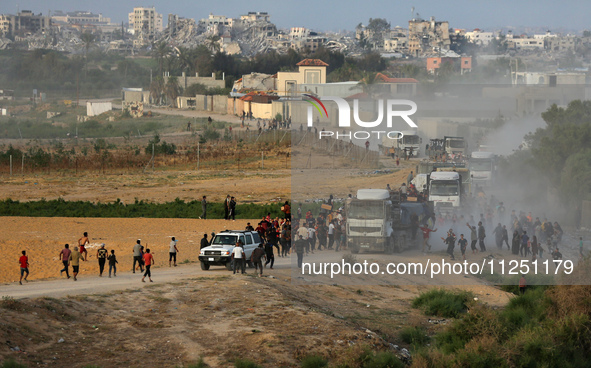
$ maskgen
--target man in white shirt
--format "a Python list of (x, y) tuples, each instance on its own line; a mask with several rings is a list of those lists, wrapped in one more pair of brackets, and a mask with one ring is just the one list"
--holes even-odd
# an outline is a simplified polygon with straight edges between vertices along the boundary
[(314, 253), (315, 247), (316, 238), (315, 235), (316, 229), (315, 231), (314, 227), (310, 226), (308, 229), (308, 233), (309, 249), (312, 253)]
[(331, 221), (328, 228), (328, 237), (329, 239), (328, 248), (330, 251), (333, 247), (334, 241), (335, 240), (334, 237), (335, 226), (333, 221)]
[(296, 234), (302, 236), (303, 241), (308, 239), (308, 230), (306, 226), (305, 220), (303, 220), (301, 225), (298, 229)]
[(233, 274), (236, 274), (238, 267), (241, 267), (241, 273), (245, 275), (245, 266), (244, 261), (245, 255), (244, 251), (242, 247), (242, 244), (239, 240), (232, 252), (233, 262), (234, 262), (233, 269)]
[(176, 247), (177, 242), (175, 238), (176, 237), (172, 237), (171, 242), (169, 248), (169, 267), (171, 267), (171, 263), (174, 259), (174, 264), (175, 268), (177, 266), (176, 261), (178, 250), (177, 245)]

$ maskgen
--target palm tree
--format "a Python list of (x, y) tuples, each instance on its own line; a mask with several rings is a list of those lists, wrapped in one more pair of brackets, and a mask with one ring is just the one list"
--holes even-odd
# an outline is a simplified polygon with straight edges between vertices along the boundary
[(211, 35), (206, 38), (205, 46), (213, 53), (220, 50), (221, 47), (218, 41), (220, 40), (220, 36), (216, 35)]
[(160, 106), (162, 103), (162, 97), (164, 93), (164, 81), (162, 76), (157, 76), (152, 82), (150, 85), (150, 94), (154, 103), (156, 103), (157, 102)]
[(153, 47), (153, 55), (157, 58), (159, 66), (159, 75), (162, 76), (163, 74), (163, 67), (164, 59), (170, 54), (171, 50), (169, 46), (166, 42), (162, 41), (161, 41)]
[(173, 106), (174, 107), (176, 99), (181, 93), (181, 89), (178, 83), (178, 80), (176, 76), (173, 76), (168, 78), (166, 85), (164, 87), (164, 92), (167, 98), (169, 104)]
[(369, 98), (373, 98), (378, 91), (378, 84), (379, 80), (377, 77), (377, 73), (370, 72), (364, 71), (362, 74), (362, 78), (356, 86), (351, 88), (360, 87), (363, 92), (367, 94)]
[(85, 75), (86, 77), (87, 67), (87, 58), (88, 52), (91, 47), (94, 43), (95, 39), (95, 37), (92, 33), (88, 32), (85, 32), (81, 34), (80, 38), (84, 46), (85, 52)]

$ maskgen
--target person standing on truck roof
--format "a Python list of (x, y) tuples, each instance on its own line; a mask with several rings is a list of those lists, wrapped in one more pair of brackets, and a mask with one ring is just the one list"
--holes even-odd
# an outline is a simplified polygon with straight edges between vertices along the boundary
[(406, 183), (402, 183), (399, 190), (400, 192), (400, 200), (402, 201), (406, 201), (408, 192), (408, 187), (407, 189)]
[(407, 180), (406, 182), (410, 184), (414, 177), (413, 172), (412, 170), (408, 176), (407, 175)]
[(436, 229), (432, 230), (427, 226), (426, 225), (419, 228), (422, 230), (423, 236), (423, 253), (425, 253), (426, 248), (428, 248), (429, 253), (431, 249), (431, 245), (429, 243), (430, 234), (431, 232), (435, 232), (438, 230)]
[(484, 240), (486, 236), (484, 227), (482, 222), (481, 220), (478, 224), (478, 237), (480, 249), (481, 252), (485, 252), (486, 250), (485, 243), (484, 245)]

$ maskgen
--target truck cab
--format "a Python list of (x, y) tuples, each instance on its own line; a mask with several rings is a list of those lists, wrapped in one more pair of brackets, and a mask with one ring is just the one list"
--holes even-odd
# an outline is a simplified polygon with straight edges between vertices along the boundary
[(389, 240), (392, 234), (392, 203), (389, 191), (384, 189), (359, 189), (357, 193), (357, 197), (351, 200), (347, 205), (347, 238), (350, 248), (353, 253), (357, 253), (361, 250), (370, 251), (389, 251)]
[(478, 152), (473, 152), (469, 160), (469, 167), (473, 183), (478, 185), (482, 187), (487, 187), (492, 185), (494, 180), (495, 164), (495, 155), (491, 152), (486, 152), (476, 151)]
[(430, 174), (428, 182), (429, 200), (433, 202), (436, 212), (453, 212), (460, 209), (461, 205), (462, 185), (462, 179), (460, 173), (453, 171), (449, 172), (443, 171), (435, 171)]
[(455, 137), (445, 136), (444, 139), (445, 152), (449, 155), (455, 155), (460, 154), (463, 156), (465, 156), (467, 152), (467, 143), (463, 137)]

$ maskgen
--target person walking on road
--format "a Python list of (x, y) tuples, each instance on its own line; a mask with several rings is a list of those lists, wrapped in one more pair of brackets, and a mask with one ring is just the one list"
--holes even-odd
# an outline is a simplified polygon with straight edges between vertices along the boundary
[(155, 263), (154, 258), (150, 252), (150, 248), (147, 248), (145, 254), (144, 252), (143, 258), (145, 266), (145, 272), (143, 277), (142, 278), (142, 282), (145, 282), (145, 277), (148, 276), (150, 282), (154, 282), (151, 278), (151, 266)]
[(70, 277), (69, 272), (69, 262), (71, 251), (69, 248), (69, 244), (65, 244), (64, 249), (62, 249), (59, 255), (59, 258), (62, 263), (64, 267), (61, 271), (60, 269), (60, 276), (64, 272), (66, 272), (67, 279), (71, 278)]
[(116, 277), (116, 264), (119, 262), (116, 260), (115, 251), (116, 250), (111, 250), (111, 254), (108, 256), (109, 266), (109, 278), (111, 278), (111, 273), (113, 270), (113, 276)]
[(485, 229), (482, 222), (479, 222), (478, 225), (478, 237), (480, 249), (481, 252), (485, 252), (486, 250), (484, 240), (486, 236), (485, 231)]
[(456, 238), (454, 234), (452, 229), (450, 229), (448, 233), (446, 238), (442, 238), (447, 245), (447, 252), (450, 256), (450, 260), (455, 260), (455, 257), (453, 251), (454, 251)]
[(459, 241), (458, 239), (458, 244), (460, 247), (461, 252), (464, 262), (466, 259), (465, 253), (467, 246), (467, 239), (464, 238), (464, 234), (461, 234), (460, 237)]
[(73, 277), (74, 281), (77, 281), (77, 276), (79, 272), (80, 259), (81, 260), (86, 261), (82, 255), (79, 251), (79, 247), (78, 249), (77, 245), (71, 253), (69, 259), (72, 266), (73, 272)]
[(251, 261), (254, 265), (255, 269), (256, 270), (254, 271), (259, 273), (258, 277), (261, 277), (263, 273), (263, 266), (262, 261), (265, 256), (265, 251), (263, 248), (263, 244), (259, 244), (259, 245), (253, 252), (251, 256)]
[(169, 247), (169, 267), (171, 267), (171, 262), (174, 261), (174, 267), (178, 266), (177, 265), (176, 263), (177, 261), (177, 252), (178, 254), (177, 242), (175, 238), (176, 237), (172, 237)]
[(25, 281), (28, 282), (27, 279), (29, 275), (29, 269), (28, 271), (29, 264), (25, 249), (24, 251), (23, 249), (21, 257), (19, 258), (20, 268), (20, 277), (19, 284), (22, 285), (23, 276)]
[(140, 267), (140, 271), (143, 272), (142, 257), (142, 248), (141, 241), (139, 238), (133, 248), (133, 261), (132, 272), (135, 273), (136, 265), (136, 261)]
[(96, 256), (98, 260), (99, 266), (99, 277), (102, 277), (102, 275), (104, 271), (106, 261), (108, 253), (107, 249), (105, 249), (105, 245), (104, 242), (98, 250), (97, 249), (97, 254)]
[(303, 259), (307, 241), (303, 239), (302, 235), (298, 235), (299, 240), (296, 240), (295, 245), (295, 249), (297, 256), (297, 264), (298, 268), (302, 268)]
[(471, 226), (470, 223), (466, 223), (466, 224), (471, 231), (471, 237), (470, 235), (471, 245), (471, 249), (473, 253), (474, 254), (478, 252), (478, 250), (476, 246), (478, 239), (476, 226)]

